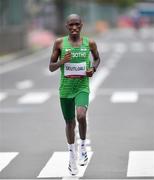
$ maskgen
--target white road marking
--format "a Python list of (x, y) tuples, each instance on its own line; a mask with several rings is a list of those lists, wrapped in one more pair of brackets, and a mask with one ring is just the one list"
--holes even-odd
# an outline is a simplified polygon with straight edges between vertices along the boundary
[(136, 92), (114, 92), (111, 97), (111, 99), (110, 99), (112, 103), (133, 103), (137, 102), (138, 98), (138, 93)]
[(23, 57), (16, 61), (10, 62), (9, 63), (5, 65), (0, 68), (0, 74), (1, 74), (17, 69), (27, 65), (29, 65), (33, 63), (38, 62), (41, 60), (48, 58), (50, 55), (50, 48), (46, 48), (48, 49), (45, 49), (36, 53), (26, 56)]
[[(116, 45), (117, 49), (116, 49), (114, 54), (111, 57), (111, 58), (104, 67), (96, 72), (93, 77), (90, 83), (90, 89), (91, 91), (89, 99), (90, 102), (93, 101), (96, 95), (96, 91), (97, 91), (99, 87), (104, 81), (110, 73), (111, 69), (116, 66), (117, 63), (120, 59), (122, 55), (126, 50), (126, 46), (121, 43), (120, 43)], [(115, 54), (119, 54), (120, 55), (115, 55)]]
[(26, 80), (22, 81), (16, 83), (16, 88), (19, 89), (27, 89), (32, 87), (33, 86), (33, 82), (30, 80)]
[(90, 83), (90, 89), (91, 91), (89, 99), (90, 102), (93, 101), (96, 95), (96, 91), (99, 87), (101, 84), (106, 78), (109, 74), (109, 70), (105, 67), (103, 68), (97, 72), (96, 73), (93, 78), (91, 82)]
[(138, 42), (134, 42), (130, 44), (131, 51), (136, 52), (143, 52), (144, 51), (144, 47), (142, 43)]
[(154, 151), (130, 151), (129, 153), (128, 168), (127, 173), (127, 177), (154, 177)]
[(16, 152), (0, 152), (0, 171), (2, 171), (15, 157), (20, 153)]
[[(54, 152), (52, 156), (47, 163), (43, 169), (42, 169), (37, 178), (55, 178), (53, 177), (57, 178), (60, 177), (58, 178), (64, 177), (62, 178), (72, 177), (69, 173), (68, 170), (68, 165), (69, 157), (68, 152)], [(77, 176), (73, 176), (75, 177), (83, 177), (85, 171), (89, 163), (92, 156), (93, 152), (88, 152), (88, 156), (89, 158), (88, 162), (86, 166), (78, 166), (79, 170), (79, 174)]]
[(7, 93), (3, 92), (0, 92), (0, 103), (2, 101), (8, 96)]
[(104, 89), (99, 89), (97, 92), (98, 95), (108, 95), (106, 96), (111, 95), (116, 91), (117, 92), (137, 92), (139, 96), (140, 95), (152, 95), (153, 97), (154, 93), (154, 88), (132, 88), (128, 89), (130, 88), (125, 89), (125, 88), (120, 89), (110, 88), (102, 88)]
[(49, 99), (50, 97), (50, 93), (46, 92), (30, 92), (32, 93), (28, 93), (18, 99), (18, 103), (21, 104), (39, 104), (43, 103)]
[(126, 44), (119, 42), (120, 43), (116, 43), (114, 49), (115, 47), (115, 51), (119, 53), (124, 53), (127, 49)]
[[(146, 46), (146, 45), (141, 42), (133, 41), (135, 42), (132, 42), (129, 46), (129, 50), (133, 52), (143, 52), (145, 50)], [(128, 45), (122, 42), (117, 42), (112, 44), (113, 46), (113, 48), (116, 52), (121, 53), (125, 52), (128, 48)], [(100, 53), (105, 53), (110, 51), (111, 50), (112, 50), (111, 44), (109, 43), (98, 43), (98, 48)], [(152, 42), (148, 44), (147, 45), (152, 52), (154, 52), (154, 43)]]

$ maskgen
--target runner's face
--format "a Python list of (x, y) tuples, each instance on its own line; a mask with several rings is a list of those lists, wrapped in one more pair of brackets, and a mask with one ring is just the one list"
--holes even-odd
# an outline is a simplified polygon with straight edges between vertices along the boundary
[(73, 36), (76, 35), (80, 34), (81, 28), (82, 28), (82, 24), (80, 20), (78, 19), (70, 19), (69, 21), (68, 19), (66, 26), (71, 36), (72, 34)]

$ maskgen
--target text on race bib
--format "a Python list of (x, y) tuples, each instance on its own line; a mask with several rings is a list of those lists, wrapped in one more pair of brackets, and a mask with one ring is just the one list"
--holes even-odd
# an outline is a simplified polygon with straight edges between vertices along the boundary
[(86, 62), (81, 62), (83, 63), (65, 63), (64, 66), (64, 76), (67, 76), (65, 77), (70, 76), (85, 76), (86, 74)]
[[(86, 58), (86, 53), (87, 49), (86, 48), (82, 48), (81, 50), (80, 48), (80, 52), (71, 52), (72, 59), (73, 58), (81, 58), (79, 57), (83, 58)], [(66, 52), (71, 51), (71, 49), (67, 49), (65, 50)]]

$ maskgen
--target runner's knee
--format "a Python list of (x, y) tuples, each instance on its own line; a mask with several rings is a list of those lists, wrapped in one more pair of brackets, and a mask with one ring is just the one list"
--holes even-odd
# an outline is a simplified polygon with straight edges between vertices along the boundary
[(86, 120), (86, 112), (84, 111), (78, 111), (77, 114), (77, 120), (80, 122), (82, 122)]

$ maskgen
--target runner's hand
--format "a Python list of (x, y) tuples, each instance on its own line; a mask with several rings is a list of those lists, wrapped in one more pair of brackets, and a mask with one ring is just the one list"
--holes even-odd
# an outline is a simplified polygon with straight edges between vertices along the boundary
[(95, 69), (91, 68), (86, 71), (86, 74), (88, 77), (92, 77), (94, 73), (94, 70)]
[(63, 61), (62, 59), (63, 63), (63, 64), (69, 62), (70, 62), (71, 58), (71, 51), (67, 52), (64, 56)]

